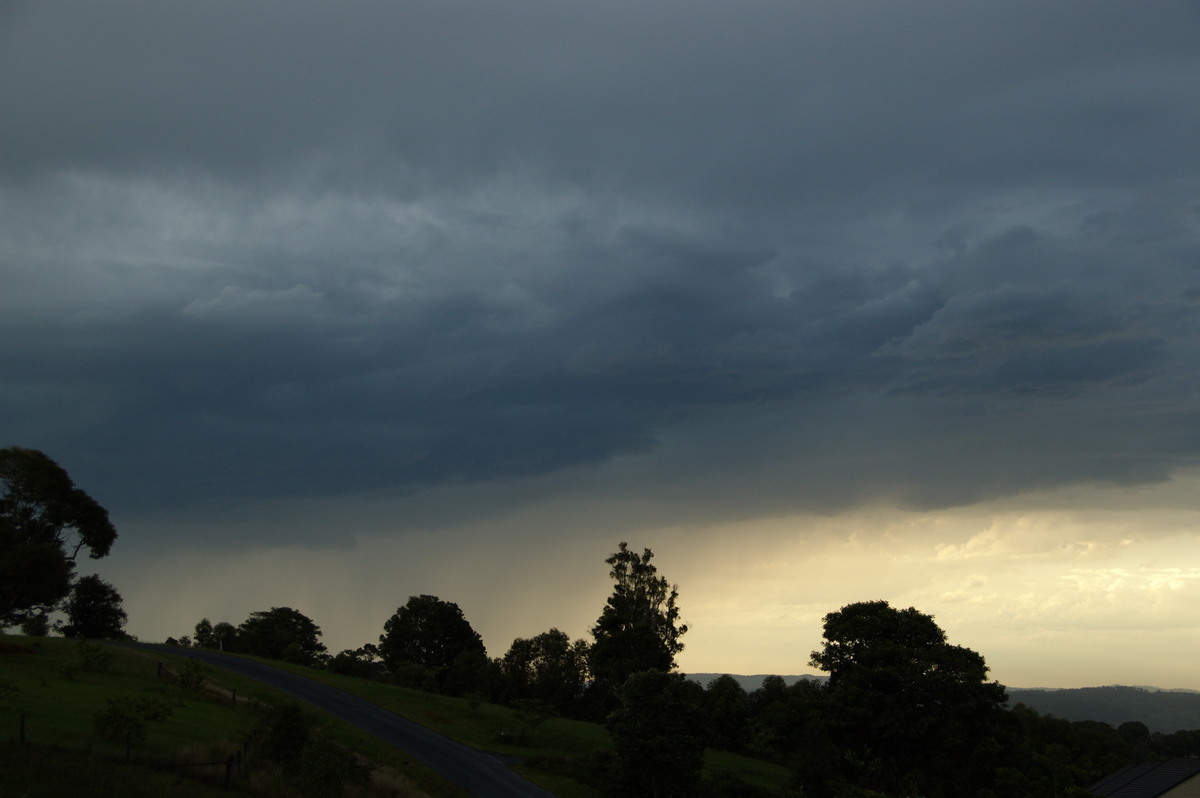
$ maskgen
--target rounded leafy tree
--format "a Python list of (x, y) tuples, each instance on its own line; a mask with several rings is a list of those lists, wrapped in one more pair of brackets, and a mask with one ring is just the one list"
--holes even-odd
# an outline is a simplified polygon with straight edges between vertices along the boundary
[(106, 510), (86, 493), (75, 486), (65, 470), (46, 454), (33, 449), (10, 447), (0, 450), (0, 626), (17, 625), (33, 614), (43, 613), (63, 600), (70, 592), (76, 557), (85, 549), (93, 560), (107, 555), (117, 535)]

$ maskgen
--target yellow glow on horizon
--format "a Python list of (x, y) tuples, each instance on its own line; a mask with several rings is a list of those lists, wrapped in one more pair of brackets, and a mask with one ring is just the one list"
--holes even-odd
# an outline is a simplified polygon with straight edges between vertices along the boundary
[[(748, 548), (762, 552), (774, 541), (772, 557), (738, 573), (722, 571), (691, 575), (688, 583), (706, 587), (686, 594), (685, 611), (694, 631), (681, 658), (684, 668), (702, 672), (809, 672), (808, 653), (820, 645), (822, 615), (851, 602), (881, 598), (934, 615), (953, 643), (974, 648), (988, 659), (994, 677), (1014, 686), (1080, 686), (1084, 684), (1132, 683), (1200, 687), (1193, 665), (1200, 635), (1200, 547), (1196, 546), (1200, 512), (1178, 482), (1130, 492), (1140, 500), (1126, 504), (1088, 500), (1087, 491), (1074, 490), (1061, 497), (1039, 497), (1040, 508), (1005, 502), (931, 513), (906, 512), (888, 509), (821, 518), (797, 516), (709, 530), (710, 535), (731, 541), (753, 539)], [(1142, 656), (1131, 658), (1121, 636), (1136, 636)], [(721, 591), (721, 601), (705, 601), (706, 590)]]
[[(376, 641), (385, 619), (410, 595), (429, 592), (460, 604), (493, 656), (502, 656), (513, 640), (556, 627), (573, 637), (586, 637), (610, 590), (603, 559), (622, 538), (636, 548), (651, 547), (660, 573), (679, 586), (682, 617), (690, 628), (679, 663), (683, 672), (807, 673), (809, 653), (820, 646), (823, 615), (855, 601), (883, 599), (933, 615), (952, 641), (984, 654), (995, 678), (1011, 686), (1062, 687), (1121, 683), (1200, 689), (1200, 547), (1200, 492), (1193, 477), (1153, 488), (1067, 491), (950, 510), (923, 513), (879, 506), (834, 516), (796, 515), (716, 524), (650, 528), (627, 527), (605, 537), (556, 535), (557, 514), (544, 512), (402, 538), (373, 533), (340, 550), (314, 550), (297, 546), (255, 549), (232, 560), (220, 554), (176, 553), (142, 563), (124, 561), (119, 551), (103, 569), (125, 595), (132, 632), (150, 640), (187, 634), (201, 616), (238, 623), (252, 610), (293, 605), (319, 623), (332, 652)], [(446, 546), (455, 546), (459, 555), (447, 559)]]

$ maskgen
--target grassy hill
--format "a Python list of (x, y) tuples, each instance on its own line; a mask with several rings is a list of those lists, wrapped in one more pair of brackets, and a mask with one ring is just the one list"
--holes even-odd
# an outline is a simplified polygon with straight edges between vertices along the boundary
[[(49, 638), (0, 637), (0, 798), (58, 798), (68, 795), (84, 798), (160, 798), (165, 795), (202, 798), (239, 794), (268, 794), (283, 798), (293, 794), (278, 766), (250, 760), (242, 744), (259, 708), (286, 704), (286, 698), (253, 682), (222, 671), (206, 670), (202, 674), (209, 686), (202, 691), (187, 690), (170, 672), (186, 672), (185, 660), (118, 647)], [(360, 752), (379, 788), (374, 794), (403, 798), (460, 798), (463, 794), (426, 769), (356, 731), (311, 713), (313, 725), (325, 728), (333, 739)], [(140, 706), (156, 707), (160, 719), (144, 721), (144, 736), (124, 733), (119, 721), (122, 713)], [(229, 756), (243, 755), (231, 789), (223, 788)], [(105, 714), (119, 722), (98, 725), (97, 714)], [(168, 666), (160, 675), (159, 661)]]
[[(219, 762), (240, 749), (254, 714), (250, 707), (284, 704), (289, 700), (252, 681), (214, 668), (203, 672), (211, 688), (202, 694), (181, 691), (177, 680), (158, 675), (158, 662), (179, 673), (189, 667), (183, 658), (113, 646), (98, 646), (113, 660), (103, 672), (86, 668), (77, 642), (60, 639), (0, 636), (0, 798), (37, 798), (54, 796), (157, 798), (163, 795), (203, 798), (232, 794), (218, 786), (224, 775), (224, 765), (179, 768), (182, 763)], [(562, 798), (599, 798), (601, 792), (579, 781), (597, 753), (611, 750), (611, 741), (601, 725), (558, 718), (547, 719), (534, 729), (515, 711), (485, 702), (440, 696), (296, 666), (271, 663), (351, 692), (468, 745), (509, 757), (524, 775)], [(394, 798), (461, 798), (462, 793), (398, 751), (354, 729), (314, 712), (314, 718), (336, 741), (355, 750), (373, 769), (373, 787), (358, 794)], [(94, 717), (112, 702), (160, 701), (171, 705), (167, 718), (147, 723), (145, 739), (129, 741), (128, 761), (124, 741), (107, 739), (98, 733)], [(786, 769), (735, 754), (707, 751), (705, 772), (710, 776), (730, 776), (769, 789), (782, 790), (790, 776)], [(232, 793), (265, 794), (280, 798), (294, 794), (280, 773), (267, 768), (256, 774), (242, 773)], [(25, 744), (19, 743), (23, 715)]]
[[(272, 662), (277, 666), (339, 688), (379, 705), (467, 745), (521, 761), (515, 768), (532, 781), (563, 798), (600, 798), (601, 793), (571, 778), (594, 752), (611, 750), (612, 744), (606, 730), (599, 724), (560, 718), (551, 718), (532, 730), (516, 711), (502, 706), (460, 698), (452, 698), (307, 668), (303, 666)], [(730, 776), (756, 786), (783, 791), (791, 773), (785, 768), (755, 759), (726, 752), (707, 750), (705, 756), (705, 774), (711, 777)]]

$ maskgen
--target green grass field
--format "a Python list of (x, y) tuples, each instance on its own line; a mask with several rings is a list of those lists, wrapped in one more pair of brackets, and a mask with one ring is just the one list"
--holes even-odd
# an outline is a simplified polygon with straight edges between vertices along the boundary
[[(22, 714), (25, 718), (25, 740), (34, 744), (51, 744), (76, 749), (112, 753), (117, 747), (95, 739), (92, 717), (113, 698), (160, 698), (172, 708), (168, 720), (151, 724), (151, 732), (134, 750), (142, 758), (165, 756), (183, 745), (227, 739), (233, 742), (241, 732), (243, 717), (229, 704), (179, 692), (165, 679), (156, 678), (157, 660), (144, 654), (103, 645), (103, 650), (112, 656), (112, 663), (104, 672), (94, 672), (81, 665), (77, 642), (58, 639), (0, 638), (0, 678), (6, 686), (7, 698), (0, 705), (4, 726), (0, 733), (0, 740), (17, 738)], [(245, 687), (247, 697), (253, 688)]]
[[(111, 654), (112, 664), (103, 672), (90, 671), (81, 665), (78, 642), (60, 639), (0, 636), (0, 798), (58, 798), (69, 795), (84, 798), (160, 798), (165, 795), (187, 798), (237, 794), (264, 794), (279, 798), (291, 795), (278, 773), (263, 770), (241, 774), (232, 790), (223, 788), (224, 764), (199, 766), (194, 763), (222, 762), (239, 751), (253, 713), (251, 704), (278, 704), (288, 700), (253, 681), (214, 668), (203, 671), (207, 681), (221, 692), (183, 692), (168, 678), (158, 676), (159, 661), (173, 671), (184, 667), (185, 659), (106, 645), (102, 649)], [(312, 713), (334, 738), (365, 755), (373, 767), (374, 789), (360, 791), (360, 795), (399, 798), (461, 798), (464, 794), (421, 765), (349, 727)], [(147, 723), (145, 739), (126, 742), (102, 739), (93, 718), (113, 701), (124, 702), (150, 699), (163, 702), (171, 707), (167, 719)], [(238, 700), (236, 707), (229, 696), (236, 689)]]
[[(183, 657), (111, 646), (112, 664), (103, 674), (82, 668), (78, 643), (58, 638), (0, 637), (0, 798), (34, 798), (38, 796), (228, 796), (231, 791), (201, 783), (168, 766), (173, 762), (221, 761), (240, 747), (251, 715), (250, 702), (273, 704), (289, 700), (255, 682), (218, 669), (206, 669), (203, 676), (221, 692), (202, 695), (181, 692), (168, 678), (158, 678), (158, 662), (173, 672), (187, 667)], [(493, 704), (431, 694), (282, 663), (269, 663), (348, 691), (472, 747), (511, 757), (524, 775), (561, 798), (601, 798), (601, 793), (571, 777), (595, 752), (612, 750), (607, 732), (597, 724), (551, 717), (532, 731), (513, 710)], [(396, 798), (459, 798), (464, 794), (395, 749), (355, 729), (313, 711), (332, 738), (360, 753), (375, 766), (375, 787), (360, 794)], [(130, 741), (127, 766), (125, 744), (98, 738), (93, 717), (113, 700), (157, 699), (171, 703), (169, 718), (148, 724), (145, 739)], [(705, 757), (707, 774), (726, 773), (758, 786), (782, 790), (789, 778), (786, 769), (746, 757), (710, 750)], [(286, 787), (262, 779), (241, 781), (243, 790), (286, 798)], [(223, 767), (195, 768), (194, 774), (220, 781)], [(26, 745), (18, 745), (23, 715)], [(236, 689), (238, 705), (228, 696)]]
[[(530, 764), (517, 767), (530, 780), (563, 798), (600, 798), (598, 791), (564, 778), (558, 772), (537, 766), (542, 761), (558, 762), (580, 758), (597, 751), (611, 750), (612, 744), (607, 731), (599, 724), (559, 718), (548, 719), (533, 734), (512, 709), (484, 702), (473, 707), (466, 699), (447, 697), (283, 663), (270, 663), (339, 688), (377, 704), (460, 742), (479, 749), (530, 760)], [(756, 786), (783, 791), (791, 775), (786, 768), (732, 753), (710, 750), (705, 755), (705, 770), (708, 775), (729, 774)]]
[[(245, 718), (230, 704), (182, 694), (156, 675), (158, 661), (142, 654), (106, 646), (102, 649), (112, 654), (112, 662), (104, 672), (89, 671), (81, 663), (77, 643), (59, 639), (0, 637), (0, 796), (124, 795), (139, 796), (229, 794), (220, 789), (166, 768), (174, 757), (182, 761), (217, 761), (237, 749)], [(97, 736), (93, 716), (108, 706), (110, 700), (158, 699), (171, 709), (168, 719), (148, 724), (145, 740), (131, 740), (127, 756), (125, 742)], [(204, 775), (219, 781), (224, 776), (223, 767), (209, 767)]]

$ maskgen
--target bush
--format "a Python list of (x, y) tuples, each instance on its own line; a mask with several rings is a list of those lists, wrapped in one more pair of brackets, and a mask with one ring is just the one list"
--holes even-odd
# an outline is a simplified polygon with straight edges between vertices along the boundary
[(171, 703), (164, 698), (155, 696), (142, 696), (131, 699), (135, 709), (145, 720), (152, 722), (164, 721), (169, 718), (173, 710)]
[(554, 707), (547, 702), (535, 699), (522, 699), (515, 704), (517, 718), (524, 724), (528, 726), (532, 737), (536, 738), (538, 729), (541, 725), (554, 716)]
[(438, 692), (438, 686), (436, 675), (430, 670), (418, 664), (409, 662), (402, 662), (395, 665), (391, 672), (391, 677), (394, 684), (401, 687), (420, 690), (427, 692)]
[(256, 755), (286, 763), (299, 759), (303, 750), (309, 739), (310, 725), (299, 704), (293, 702), (277, 706), (261, 707), (257, 710), (249, 735)]
[(310, 798), (334, 798), (341, 795), (347, 784), (365, 785), (369, 783), (371, 768), (359, 761), (351, 750), (334, 741), (324, 729), (316, 729), (298, 704), (293, 702), (277, 706), (257, 706), (249, 735), (254, 755), (281, 764), (281, 783), (290, 785), (290, 789)]
[(182, 697), (183, 693), (199, 694), (203, 692), (206, 682), (204, 674), (207, 670), (203, 664), (196, 660), (188, 659), (180, 668), (175, 677), (175, 682), (179, 689)]
[(78, 652), (80, 667), (87, 672), (106, 673), (112, 665), (114, 654), (109, 648), (100, 644), (89, 643), (81, 640), (78, 644)]
[(316, 730), (309, 734), (300, 754), (299, 768), (294, 772), (303, 792), (312, 798), (335, 798), (341, 795), (346, 785), (350, 783), (365, 785), (369, 782), (370, 768), (358, 761), (352, 751), (332, 740), (324, 730)]
[(166, 720), (172, 712), (168, 702), (158, 697), (148, 696), (125, 696), (108, 699), (106, 708), (95, 713), (93, 719), (95, 733), (98, 738), (112, 742), (119, 743), (144, 740), (147, 735), (147, 723)]

